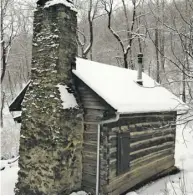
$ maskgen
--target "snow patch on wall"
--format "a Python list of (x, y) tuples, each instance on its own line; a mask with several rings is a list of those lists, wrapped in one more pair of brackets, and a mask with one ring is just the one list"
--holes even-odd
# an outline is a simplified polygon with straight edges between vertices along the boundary
[(54, 5), (58, 4), (62, 4), (68, 7), (72, 10), (76, 12), (77, 12), (77, 10), (74, 6), (73, 3), (68, 2), (70, 1), (64, 0), (53, 0), (46, 2), (46, 3), (44, 7), (45, 8), (47, 8)]
[(63, 100), (62, 106), (63, 104), (63, 109), (65, 109), (74, 108), (78, 106), (78, 105), (75, 98), (73, 94), (68, 92), (67, 88), (68, 89), (69, 88), (65, 85), (60, 85), (58, 84), (57, 86), (59, 89), (61, 97), (62, 102)]

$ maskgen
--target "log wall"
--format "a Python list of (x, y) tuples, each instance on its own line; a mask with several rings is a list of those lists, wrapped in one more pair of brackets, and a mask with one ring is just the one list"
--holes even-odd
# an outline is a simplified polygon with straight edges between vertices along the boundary
[[(83, 141), (84, 139), (83, 148), (83, 161), (82, 184), (82, 189), (91, 194), (95, 194), (96, 188), (96, 175), (97, 153), (97, 125), (96, 123), (106, 119), (112, 118), (115, 114), (114, 109), (110, 106), (101, 98), (85, 84), (81, 80), (77, 80), (78, 85), (78, 89), (80, 96), (81, 101), (83, 105), (84, 111), (84, 130)], [(102, 132), (101, 135), (101, 141), (100, 162), (100, 166), (101, 170), (100, 175), (100, 185), (107, 185), (107, 178), (108, 178), (106, 169), (107, 165), (106, 152), (108, 148), (106, 147), (107, 143), (107, 134)]]
[[(108, 133), (108, 142), (109, 140), (108, 149), (108, 172), (107, 185), (102, 187), (102, 192), (106, 194), (120, 194), (126, 191), (138, 183), (144, 180), (149, 178), (154, 175), (174, 165), (175, 138), (176, 124), (175, 126), (176, 116), (176, 112), (171, 112), (169, 113), (159, 113), (131, 115), (126, 116), (122, 116), (118, 122), (109, 124), (103, 126), (103, 130)], [(130, 135), (130, 139), (128, 144), (128, 148), (130, 148), (130, 153), (128, 154), (130, 162), (128, 166), (128, 171), (121, 175), (118, 175), (117, 168), (117, 133), (121, 132), (128, 132)]]
[[(100, 161), (100, 194), (120, 194), (146, 179), (174, 165), (175, 135), (176, 128), (175, 124), (176, 118), (176, 112), (166, 112), (164, 113), (156, 113), (140, 114), (122, 115), (118, 122), (107, 124), (101, 127)], [(82, 81), (78, 80), (78, 89), (84, 110), (84, 134), (83, 157), (82, 188), (82, 189), (91, 194), (95, 194), (96, 181), (97, 141), (97, 124), (92, 124), (111, 118), (115, 115), (115, 110), (110, 106), (99, 96), (85, 84)], [(117, 133), (126, 132), (130, 134), (130, 139), (127, 147), (130, 148), (130, 153), (128, 154), (130, 162), (128, 167), (128, 171), (121, 175), (118, 175), (117, 168)]]

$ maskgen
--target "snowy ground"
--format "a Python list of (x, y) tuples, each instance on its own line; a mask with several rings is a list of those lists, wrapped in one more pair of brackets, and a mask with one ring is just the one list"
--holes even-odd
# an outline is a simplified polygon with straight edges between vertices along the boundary
[[(193, 131), (191, 127), (189, 127), (183, 130), (183, 126), (179, 126), (177, 130), (176, 151), (176, 156), (175, 154), (176, 161), (176, 165), (182, 170), (179, 174), (166, 177), (149, 184), (133, 192), (128, 193), (128, 195), (160, 195), (165, 194), (174, 195), (178, 194), (182, 195), (186, 194), (187, 195), (192, 195), (193, 193), (193, 136)], [(1, 168), (6, 167), (1, 172), (1, 195), (7, 195), (14, 194), (14, 189), (15, 183), (17, 179), (18, 166), (16, 162), (10, 164), (7, 162), (14, 161), (13, 160), (1, 161)], [(76, 193), (71, 193), (74, 195), (84, 195), (86, 192), (80, 191)]]
[(19, 169), (18, 167), (18, 163), (17, 161), (13, 163), (9, 164), (9, 162), (13, 161), (15, 159), (11, 159), (9, 160), (5, 160), (7, 161), (1, 160), (1, 164), (0, 168), (4, 170), (1, 170), (1, 195), (13, 195), (14, 193), (14, 189), (15, 183), (17, 180), (17, 173)]

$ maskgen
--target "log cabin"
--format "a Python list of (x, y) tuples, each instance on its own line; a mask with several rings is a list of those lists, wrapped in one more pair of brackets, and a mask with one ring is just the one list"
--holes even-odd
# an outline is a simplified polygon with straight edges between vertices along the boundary
[[(170, 170), (175, 166), (175, 141), (177, 112), (183, 112), (188, 109), (182, 101), (155, 81), (142, 71), (142, 55), (138, 55), (138, 71), (96, 62), (76, 57), (76, 14), (73, 5), (69, 6), (69, 2), (63, 3), (51, 3), (47, 6), (39, 5), (35, 11), (32, 59), (32, 73), (31, 80), (13, 101), (10, 105), (10, 111), (22, 111), (22, 117), (14, 119), (21, 123), (20, 152), (19, 164), (20, 168), (18, 182), (16, 186), (19, 194), (67, 194), (77, 190), (83, 190), (90, 194), (122, 194), (138, 184)], [(81, 122), (75, 119), (80, 119), (80, 115), (77, 111), (83, 114)], [(72, 104), (72, 99), (78, 102)]]
[[(157, 83), (146, 74), (142, 72), (142, 79), (138, 85), (137, 80), (137, 71), (99, 63), (79, 58), (76, 59), (77, 69), (72, 71), (75, 82), (76, 88), (80, 98), (84, 112), (84, 124), (82, 158), (82, 189), (91, 194), (120, 194), (125, 192), (134, 186), (164, 171), (171, 170), (175, 164), (174, 153), (175, 155), (175, 146), (176, 124), (177, 111), (183, 111), (185, 108), (183, 102), (166, 89)], [(20, 111), (23, 98), (29, 83), (28, 83), (13, 102), (10, 106), (10, 111)]]

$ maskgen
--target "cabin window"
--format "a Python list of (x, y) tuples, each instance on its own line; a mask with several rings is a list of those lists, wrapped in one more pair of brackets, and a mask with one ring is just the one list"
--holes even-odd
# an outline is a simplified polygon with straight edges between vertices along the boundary
[(129, 170), (129, 155), (130, 151), (129, 138), (129, 133), (118, 133), (117, 138), (118, 139), (117, 144), (117, 174), (119, 175)]

